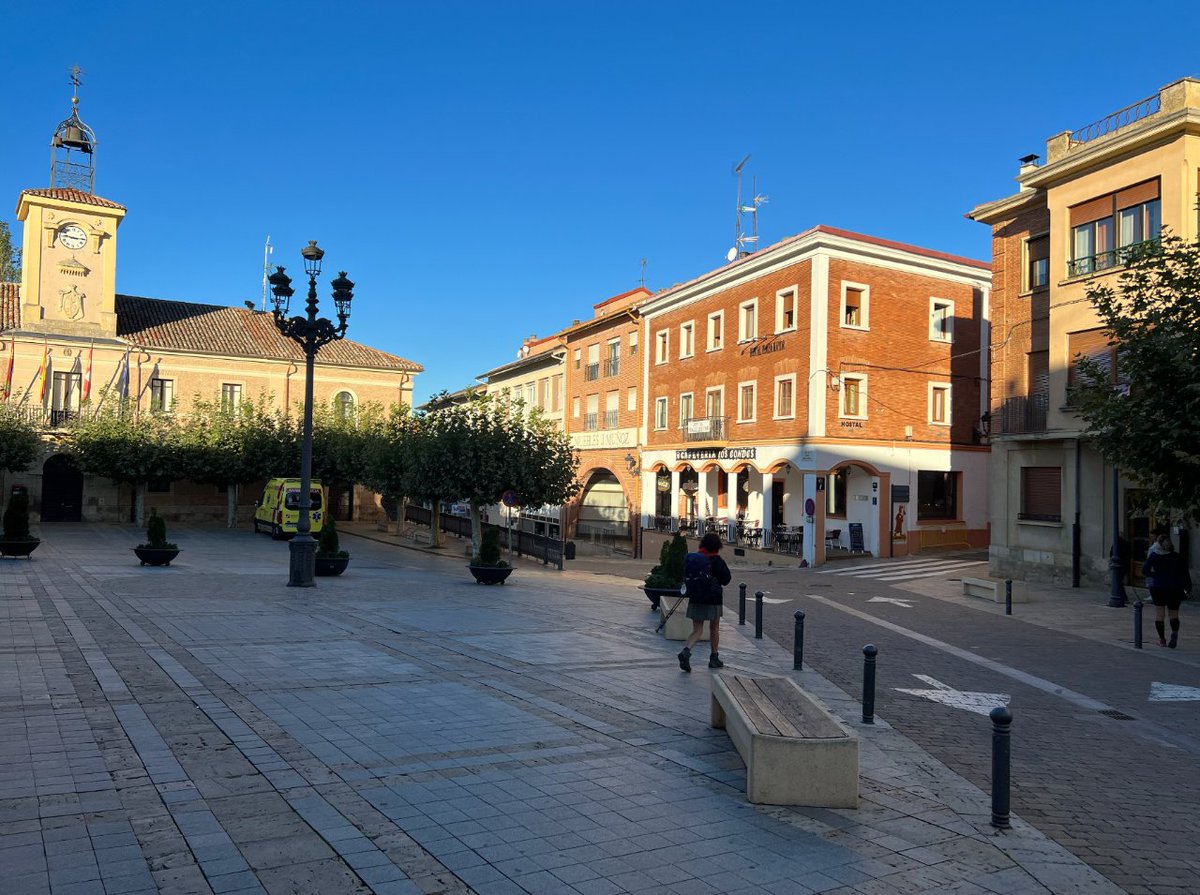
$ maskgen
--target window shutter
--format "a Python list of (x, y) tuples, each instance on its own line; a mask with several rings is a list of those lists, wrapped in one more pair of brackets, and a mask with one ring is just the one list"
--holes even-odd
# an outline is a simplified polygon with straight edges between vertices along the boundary
[(1070, 226), (1074, 227), (1112, 216), (1114, 212), (1113, 201), (1113, 195), (1109, 194), (1073, 207), (1069, 210)]
[(1028, 383), (1028, 392), (1030, 396), (1049, 396), (1049, 351), (1029, 352), (1027, 357)]
[(1120, 210), (1159, 198), (1159, 181), (1155, 179), (1122, 190), (1117, 193), (1116, 208)]
[(1021, 517), (1047, 521), (1061, 521), (1061, 467), (1022, 467), (1021, 472), (1022, 495), (1021, 500)]
[(1049, 236), (1041, 236), (1029, 239), (1028, 244), (1029, 262), (1034, 262), (1047, 259), (1049, 258)]
[(1101, 365), (1110, 380), (1115, 381), (1114, 348), (1109, 344), (1110, 336), (1105, 329), (1094, 329), (1086, 331), (1068, 334), (1068, 353), (1069, 357), (1068, 380), (1068, 388), (1080, 384), (1078, 360), (1081, 356), (1091, 358)]

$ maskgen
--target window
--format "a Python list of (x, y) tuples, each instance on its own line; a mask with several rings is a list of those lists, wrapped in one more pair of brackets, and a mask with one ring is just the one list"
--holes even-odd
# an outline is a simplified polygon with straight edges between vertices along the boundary
[(1117, 346), (1109, 344), (1111, 336), (1107, 330), (1101, 328), (1071, 333), (1067, 335), (1068, 367), (1068, 390), (1083, 384), (1080, 361), (1085, 357), (1098, 364), (1109, 381), (1115, 384), (1117, 380)]
[(1025, 240), (1025, 254), (1026, 258), (1024, 291), (1029, 292), (1049, 287), (1049, 235), (1036, 236)]
[(953, 330), (954, 306), (953, 302), (944, 299), (930, 298), (930, 307), (929, 337), (930, 341), (953, 342)]
[(775, 378), (775, 394), (774, 415), (775, 419), (784, 419), (795, 418), (795, 374)]
[(563, 374), (555, 374), (551, 379), (551, 410), (556, 413), (562, 411), (562, 396)]
[(631, 387), (627, 389), (627, 411), (635, 411), (637, 408), (637, 387)]
[(581, 349), (575, 349), (573, 357), (574, 369), (578, 370), (581, 369), (582, 362), (581, 359)]
[(600, 347), (598, 343), (588, 346), (587, 364), (584, 369), (584, 377), (585, 381), (593, 381), (599, 378), (600, 372), (600, 366), (599, 357)]
[(334, 397), (334, 407), (337, 418), (343, 420), (352, 420), (355, 415), (355, 409), (356, 405), (354, 397), (349, 391), (340, 391)]
[(235, 409), (240, 405), (242, 396), (242, 385), (233, 383), (224, 383), (221, 387), (221, 403), (224, 409)]
[(151, 378), (150, 383), (150, 411), (160, 413), (171, 412), (174, 400), (173, 391), (173, 380), (158, 378)]
[(1081, 276), (1123, 265), (1134, 247), (1146, 242), (1154, 242), (1159, 239), (1161, 227), (1161, 206), (1159, 182), (1156, 178), (1069, 208), (1071, 232), (1071, 259), (1068, 263), (1068, 276)]
[(841, 300), (841, 324), (842, 328), (863, 329), (868, 329), (869, 297), (869, 287), (863, 284), (843, 282)]
[(572, 416), (578, 419), (581, 415), (581, 399), (578, 395), (572, 398)]
[(949, 425), (951, 421), (951, 385), (944, 383), (929, 383), (929, 422), (935, 425)]
[(586, 415), (584, 419), (584, 427), (586, 431), (595, 431), (600, 428), (599, 421), (599, 394), (587, 395), (587, 406)]
[(656, 364), (665, 364), (669, 359), (669, 330), (661, 330), (656, 333)]
[(629, 352), (630, 356), (636, 356), (638, 352), (638, 333), (635, 331), (630, 333), (629, 338)]
[(73, 372), (53, 372), (51, 420), (51, 426), (59, 426), (78, 416), (81, 390), (81, 374)]
[(539, 409), (548, 410), (549, 377), (544, 377), (538, 380), (538, 398), (537, 405)]
[(707, 319), (707, 351), (713, 351), (720, 350), (723, 346), (723, 312), (716, 312), (709, 315)]
[(753, 422), (756, 418), (756, 382), (744, 382), (739, 384), (738, 422)]
[(685, 393), (680, 395), (680, 404), (679, 417), (681, 426), (684, 425), (693, 418), (693, 397), (692, 393)]
[(826, 492), (826, 510), (827, 516), (840, 517), (845, 518), (847, 510), (847, 494), (848, 468), (842, 468), (827, 477)]
[(958, 514), (957, 510), (958, 472), (918, 471), (918, 493), (917, 498), (918, 508), (918, 520), (943, 520), (956, 519)]
[(867, 376), (843, 374), (841, 378), (841, 389), (840, 416), (846, 418), (867, 419)]
[(723, 415), (723, 387), (718, 386), (712, 388), (706, 389), (706, 414), (710, 419), (721, 418)]
[(618, 428), (619, 420), (620, 394), (619, 390), (612, 390), (606, 393), (605, 410), (603, 424), (603, 428), (608, 429)]
[(526, 413), (530, 412), (536, 405), (536, 383), (528, 383), (526, 386), (526, 396), (525, 407)]
[(665, 430), (668, 425), (668, 397), (657, 397), (655, 401), (655, 430)]
[(1018, 519), (1054, 522), (1061, 522), (1061, 467), (1021, 467), (1021, 506)]
[(690, 321), (680, 326), (680, 358), (692, 357), (694, 353), (694, 323)]
[(607, 342), (607, 357), (604, 363), (604, 376), (609, 377), (618, 375), (620, 370), (620, 340), (617, 339)]
[(796, 287), (776, 292), (775, 315), (775, 332), (778, 333), (796, 330), (796, 300), (797, 294)]
[(739, 307), (739, 324), (738, 341), (743, 342), (752, 340), (757, 338), (757, 298), (743, 303)]

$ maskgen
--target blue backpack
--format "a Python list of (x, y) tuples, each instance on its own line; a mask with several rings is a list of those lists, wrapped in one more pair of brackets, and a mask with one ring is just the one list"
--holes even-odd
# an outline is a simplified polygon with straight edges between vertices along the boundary
[(712, 574), (710, 558), (705, 554), (696, 552), (686, 554), (684, 566), (684, 581), (680, 593), (700, 603), (714, 598), (720, 585)]

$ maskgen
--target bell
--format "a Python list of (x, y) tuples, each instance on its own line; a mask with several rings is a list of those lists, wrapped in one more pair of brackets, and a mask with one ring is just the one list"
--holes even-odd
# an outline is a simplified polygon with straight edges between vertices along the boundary
[(78, 149), (86, 153), (92, 153), (92, 145), (91, 141), (84, 131), (77, 125), (67, 125), (61, 139), (61, 144)]

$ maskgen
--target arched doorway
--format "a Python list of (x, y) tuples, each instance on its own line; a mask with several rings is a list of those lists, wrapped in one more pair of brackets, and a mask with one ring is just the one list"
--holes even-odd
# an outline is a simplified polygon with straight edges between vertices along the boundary
[(619, 539), (628, 539), (630, 535), (630, 524), (627, 500), (619, 481), (614, 474), (602, 469), (591, 476), (581, 498), (576, 530), (579, 537), (600, 536), (606, 534)]
[(831, 539), (832, 546), (847, 549), (855, 547), (853, 526), (857, 527), (862, 537), (861, 548), (872, 555), (880, 555), (879, 509), (878, 504), (879, 476), (872, 470), (848, 461), (835, 468), (827, 478), (825, 495), (826, 509), (825, 531), (827, 535), (838, 531), (838, 536)]
[(83, 475), (71, 458), (63, 454), (55, 454), (44, 463), (41, 500), (41, 522), (82, 522)]

